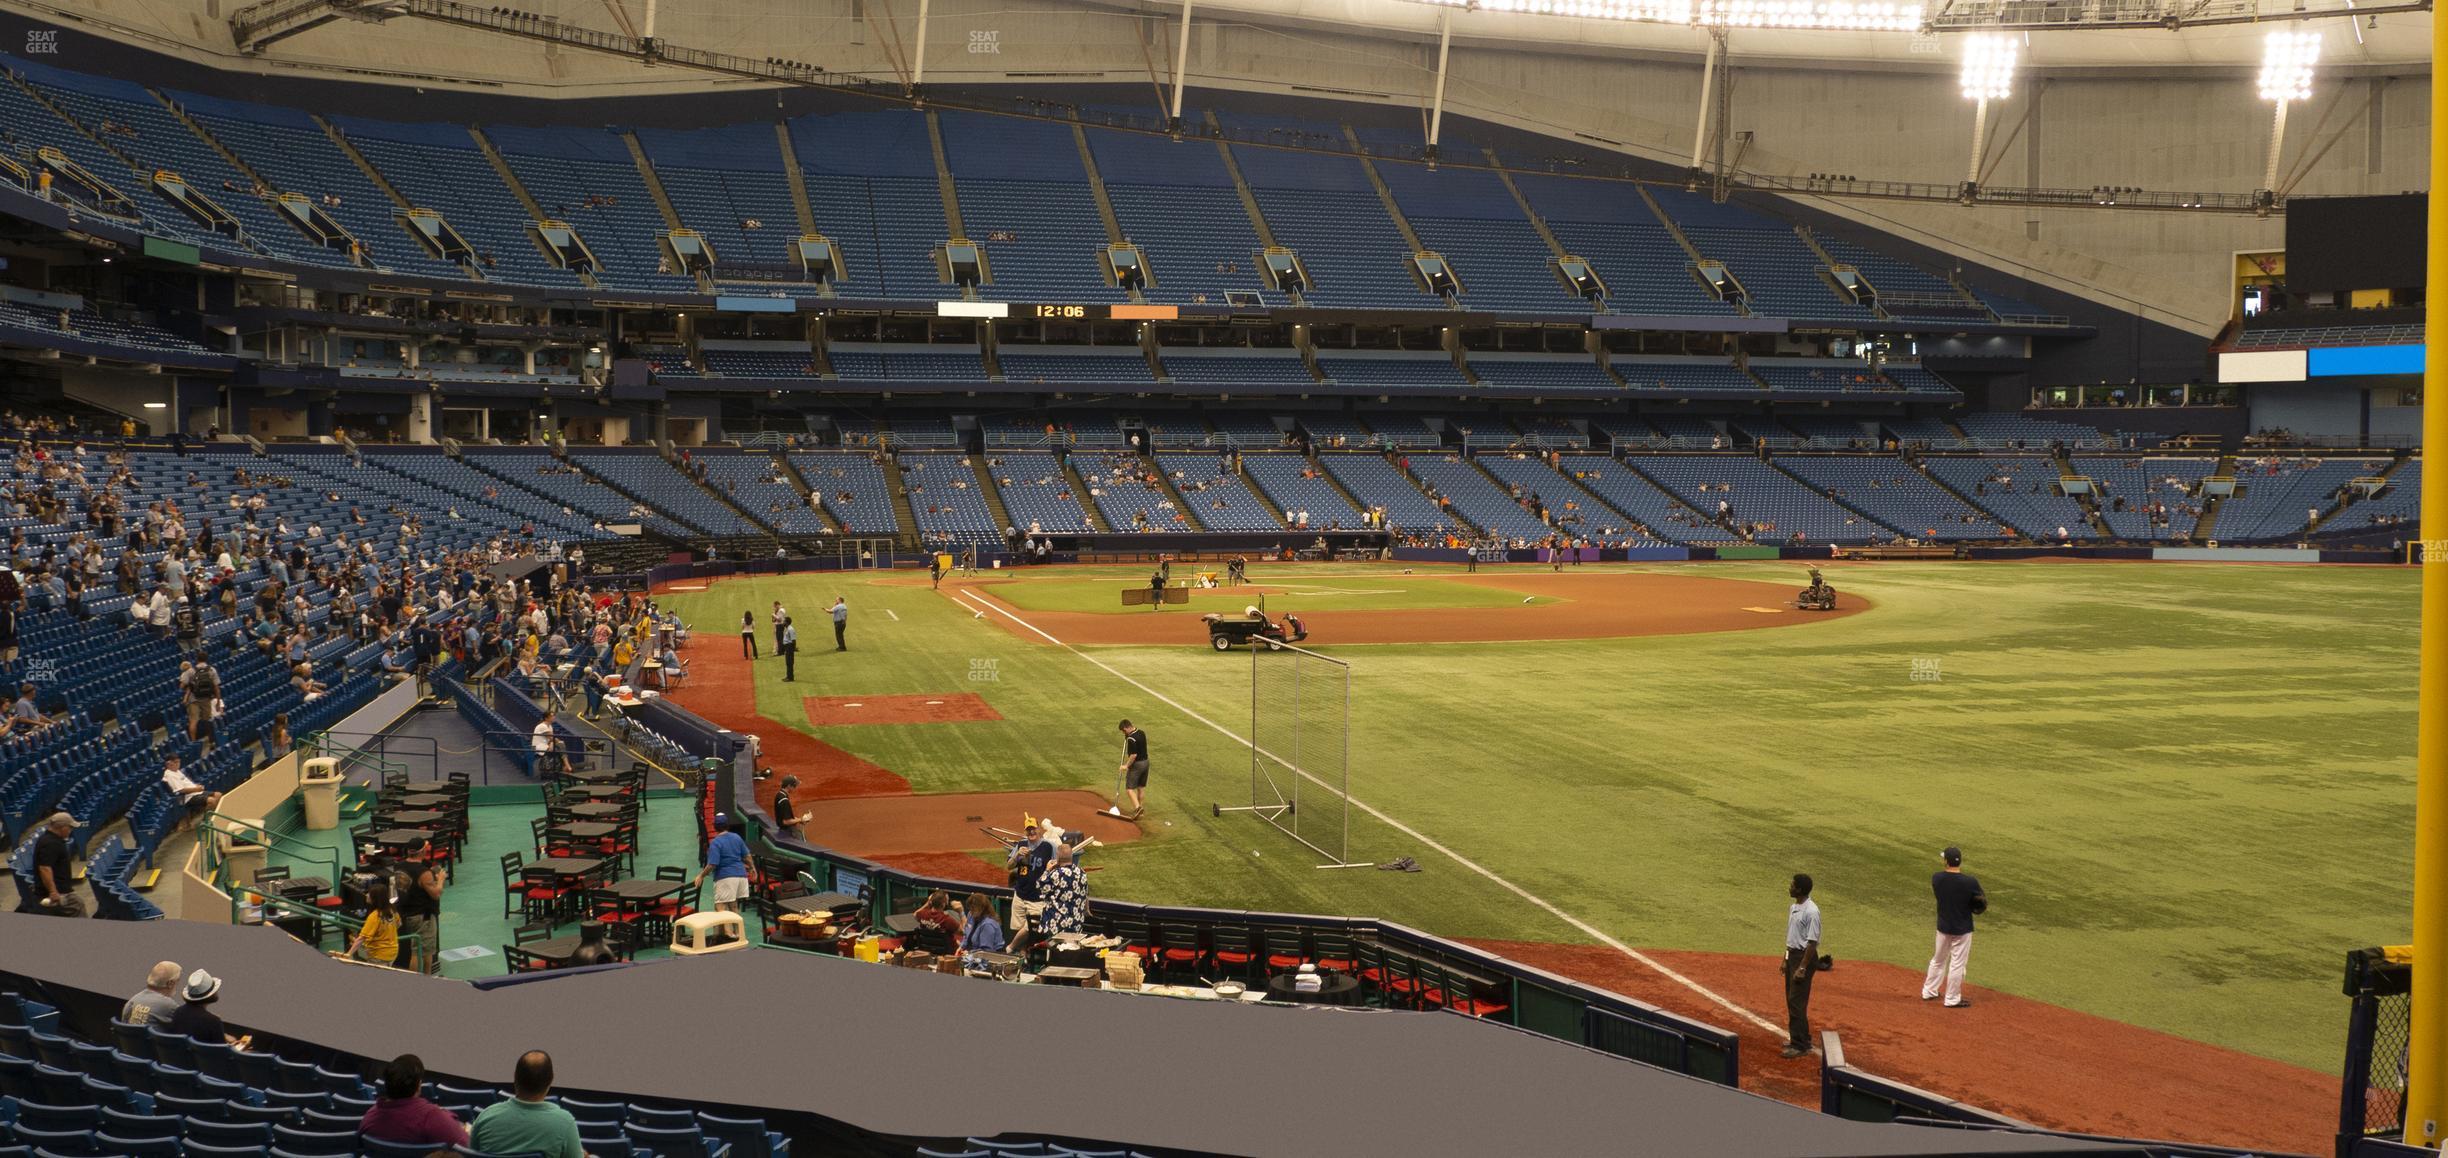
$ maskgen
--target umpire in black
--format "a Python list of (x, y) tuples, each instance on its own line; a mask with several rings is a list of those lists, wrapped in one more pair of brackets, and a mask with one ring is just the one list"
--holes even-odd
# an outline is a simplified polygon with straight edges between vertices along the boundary
[(785, 615), (777, 629), (778, 651), (785, 663), (785, 682), (795, 682), (795, 658), (798, 648), (797, 635), (792, 618)]
[(1812, 982), (1818, 963), (1822, 921), (1818, 907), (1811, 898), (1815, 883), (1809, 874), (1796, 873), (1789, 887), (1790, 906), (1785, 938), (1785, 952), (1782, 965), (1789, 1025), (1789, 1042), (1779, 1056), (1789, 1059), (1805, 1056), (1812, 1052), (1808, 1010)]

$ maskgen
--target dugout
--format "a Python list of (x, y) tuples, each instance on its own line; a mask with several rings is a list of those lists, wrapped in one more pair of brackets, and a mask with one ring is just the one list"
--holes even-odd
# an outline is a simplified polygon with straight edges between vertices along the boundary
[[(558, 1093), (709, 1106), (762, 1115), (826, 1153), (890, 1153), (894, 1141), (1006, 1135), (1090, 1139), (1170, 1153), (1393, 1155), (1621, 1152), (1630, 1138), (1646, 1153), (1802, 1158), (1845, 1156), (2140, 1154), (2140, 1149), (2013, 1134), (1960, 1134), (1905, 1125), (1846, 1121), (1478, 1019), (1203, 1002), (990, 982), (769, 948), (560, 973), (493, 988), (405, 972), (342, 965), (272, 929), (184, 922), (122, 923), (0, 913), (6, 977), (63, 1008), (73, 1028), (104, 1041), (127, 982), (161, 958), (206, 963), (225, 983), (217, 1012), (270, 1047), (359, 1074), (402, 1051), (418, 1052), (435, 1078), (501, 1084), (523, 1050), (542, 1048), (555, 1055)], [(1018, 1041), (1057, 1052), (1038, 1066), (970, 1048)], [(1103, 1072), (1096, 1060), (1142, 1062), (1161, 1049), (1161, 1081)]]

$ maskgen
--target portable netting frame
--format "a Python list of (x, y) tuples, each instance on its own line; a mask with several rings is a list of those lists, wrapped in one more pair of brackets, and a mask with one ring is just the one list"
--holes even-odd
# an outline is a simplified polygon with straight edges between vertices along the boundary
[(1250, 804), (1211, 806), (1216, 817), (1229, 812), (1249, 812), (1323, 858), (1320, 869), (1374, 867), (1348, 860), (1349, 813), (1348, 781), (1351, 665), (1288, 643), (1257, 640), (1251, 645)]

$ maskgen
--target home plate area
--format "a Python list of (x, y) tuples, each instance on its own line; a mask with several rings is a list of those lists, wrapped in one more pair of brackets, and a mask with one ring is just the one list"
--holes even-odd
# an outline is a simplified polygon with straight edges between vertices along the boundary
[(937, 694), (807, 697), (804, 702), (807, 719), (811, 726), (997, 721), (1004, 718), (975, 693), (945, 693)]
[(1099, 813), (1109, 802), (1094, 792), (1082, 790), (1046, 791), (867, 796), (808, 801), (809, 821), (802, 831), (810, 843), (864, 856), (960, 852), (996, 849), (996, 841), (981, 830), (987, 826), (1017, 833), (1029, 817), (1050, 818), (1067, 830), (1083, 831), (1109, 845), (1138, 840), (1142, 831), (1136, 823)]

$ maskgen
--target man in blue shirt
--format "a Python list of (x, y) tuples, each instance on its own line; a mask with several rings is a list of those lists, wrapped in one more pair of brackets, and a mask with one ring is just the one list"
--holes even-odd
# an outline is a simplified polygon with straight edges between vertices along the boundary
[(1966, 1008), (1973, 1003), (1962, 995), (1976, 916), (1986, 911), (1987, 901), (1978, 879), (1962, 870), (1963, 855), (1959, 847), (1950, 845), (1941, 852), (1943, 868), (1931, 876), (1936, 903), (1936, 931), (1934, 951), (1920, 995), (1924, 1001), (1937, 999), (1943, 990), (1945, 1008)]
[(837, 595), (836, 602), (831, 606), (830, 613), (837, 644), (836, 651), (846, 651), (846, 623), (849, 612), (844, 599)]
[(701, 883), (710, 873), (715, 879), (715, 906), (718, 911), (738, 913), (749, 892), (749, 850), (743, 837), (735, 830), (727, 814), (717, 814), (714, 822), (717, 833), (708, 843), (704, 856), (704, 864), (691, 885)]
[(1053, 848), (1044, 838), (1044, 829), (1033, 820), (1026, 824), (1024, 838), (1010, 846), (1007, 852), (1008, 879), (1016, 897), (1011, 909), (1010, 937), (1016, 945), (1032, 925), (1031, 915), (1041, 900), (1041, 885), (1053, 854)]

